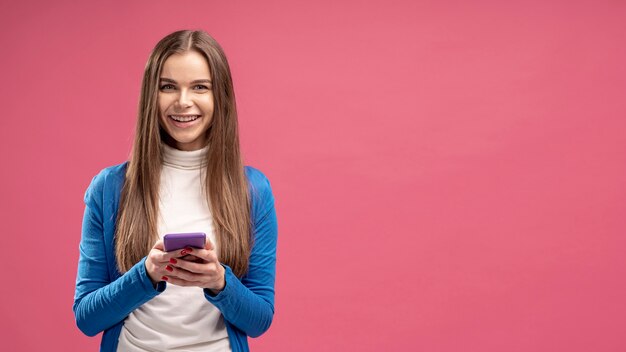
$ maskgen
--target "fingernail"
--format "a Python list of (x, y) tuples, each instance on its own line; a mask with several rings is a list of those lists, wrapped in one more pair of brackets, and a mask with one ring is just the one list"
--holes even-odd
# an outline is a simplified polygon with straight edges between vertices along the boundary
[(173, 270), (173, 268), (171, 266), (167, 265), (165, 269), (170, 272), (174, 271)]
[(168, 279), (168, 277), (164, 276), (163, 275), (162, 280), (167, 281)]
[(173, 258), (170, 258), (170, 263), (175, 264), (177, 263), (177, 260)]
[(189, 252), (185, 251), (187, 250), (183, 250), (179, 253), (184, 256), (185, 255)]
[(193, 251), (193, 249), (189, 247), (185, 248), (185, 250), (189, 253)]

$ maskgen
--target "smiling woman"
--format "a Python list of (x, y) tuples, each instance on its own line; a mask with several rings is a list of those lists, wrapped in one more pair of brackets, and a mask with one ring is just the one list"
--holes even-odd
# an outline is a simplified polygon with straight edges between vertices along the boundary
[(178, 149), (187, 151), (199, 149), (206, 145), (206, 133), (212, 120), (214, 104), (210, 73), (207, 60), (200, 54), (194, 51), (187, 52), (170, 56), (164, 63), (160, 79), (160, 87), (158, 95), (161, 127), (167, 132), (166, 141), (169, 145)]
[[(85, 194), (85, 208), (73, 310), (78, 327), (90, 337), (103, 331), (101, 351), (166, 351), (175, 349), (189, 351), (248, 351), (247, 336), (260, 336), (270, 327), (273, 318), (277, 228), (274, 200), (268, 179), (258, 170), (242, 164), (240, 155), (236, 107), (230, 70), (225, 55), (217, 42), (203, 31), (178, 31), (163, 38), (151, 53), (144, 74), (133, 150), (128, 161), (102, 170), (92, 181)], [(187, 248), (165, 251), (162, 238), (168, 233), (192, 233), (206, 233), (205, 248)]]

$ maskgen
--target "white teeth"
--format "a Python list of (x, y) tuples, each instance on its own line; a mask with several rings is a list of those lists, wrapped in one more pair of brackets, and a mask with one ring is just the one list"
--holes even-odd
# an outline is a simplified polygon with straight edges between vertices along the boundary
[(170, 115), (171, 118), (179, 122), (187, 122), (192, 121), (200, 117), (198, 116), (200, 115), (184, 116), (180, 116)]

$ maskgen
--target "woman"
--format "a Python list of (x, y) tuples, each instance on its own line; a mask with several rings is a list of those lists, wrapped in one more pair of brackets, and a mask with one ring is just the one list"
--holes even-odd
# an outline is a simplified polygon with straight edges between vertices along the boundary
[[(135, 140), (129, 161), (103, 170), (93, 179), (85, 194), (85, 207), (75, 295), (73, 308), (78, 326), (86, 335), (93, 336), (104, 330), (101, 351), (248, 351), (247, 336), (257, 337), (269, 328), (273, 317), (277, 227), (273, 196), (268, 179), (259, 170), (243, 166), (240, 158), (236, 107), (230, 71), (225, 55), (217, 42), (203, 31), (178, 31), (163, 38), (156, 46), (149, 57), (143, 78)], [(194, 248), (165, 252), (161, 238), (165, 233), (202, 232), (207, 234), (205, 249)]]

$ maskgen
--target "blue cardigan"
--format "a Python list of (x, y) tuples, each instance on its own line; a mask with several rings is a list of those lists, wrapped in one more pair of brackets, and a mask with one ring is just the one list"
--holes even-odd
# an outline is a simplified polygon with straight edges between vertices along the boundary
[[(103, 331), (100, 351), (116, 351), (119, 337), (124, 321), (129, 313), (165, 290), (167, 284), (163, 281), (154, 288), (145, 268), (145, 257), (124, 274), (119, 273), (116, 265), (114, 235), (120, 194), (124, 179), (127, 162), (104, 169), (94, 177), (84, 196), (85, 208), (80, 245), (80, 252), (73, 309), (77, 325), (82, 332), (89, 336), (94, 336)], [(248, 181), (251, 198), (251, 209), (252, 231), (254, 242), (250, 255), (248, 272), (241, 278), (236, 277), (229, 266), (224, 264), (226, 287), (214, 297), (208, 290), (204, 290), (204, 297), (220, 310), (224, 317), (232, 352), (249, 351), (247, 336), (258, 337), (270, 327), (274, 312), (274, 292), (277, 234), (277, 223), (273, 196), (269, 181), (259, 170), (246, 166), (245, 171)]]

